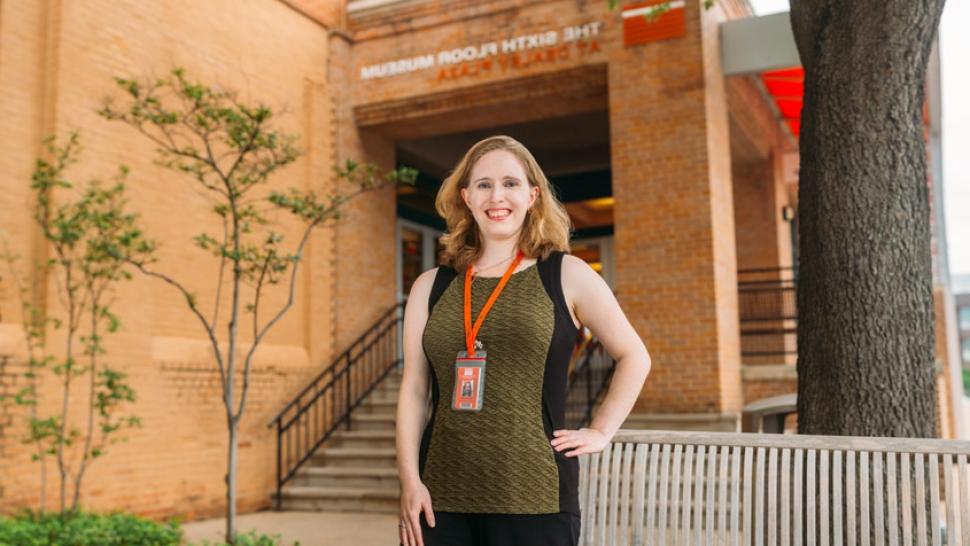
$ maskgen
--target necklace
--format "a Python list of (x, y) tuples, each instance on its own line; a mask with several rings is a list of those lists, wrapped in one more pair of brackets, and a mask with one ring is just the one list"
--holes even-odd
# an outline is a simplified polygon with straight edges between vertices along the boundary
[(486, 267), (479, 267), (478, 270), (479, 272), (488, 270), (504, 263), (508, 261), (513, 259), (515, 256), (510, 256), (500, 261)]

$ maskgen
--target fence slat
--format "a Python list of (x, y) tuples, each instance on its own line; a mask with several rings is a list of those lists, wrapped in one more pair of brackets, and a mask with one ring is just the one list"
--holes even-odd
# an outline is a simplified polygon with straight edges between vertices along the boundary
[(613, 443), (608, 443), (602, 452), (602, 456), (600, 460), (600, 465), (595, 470), (599, 476), (598, 483), (599, 487), (596, 511), (596, 545), (602, 545), (606, 544), (606, 520), (608, 507), (607, 503), (609, 488), (609, 475), (610, 463), (612, 459)]
[(781, 488), (780, 492), (781, 500), (780, 510), (781, 540), (781, 546), (790, 546), (790, 521), (791, 499), (791, 476), (790, 469), (791, 449), (783, 449), (781, 459)]
[(940, 502), (939, 479), (939, 464), (937, 454), (928, 454), (929, 464), (930, 492), (930, 501), (931, 513), (930, 528), (933, 546), (941, 546), (940, 519)]
[(718, 527), (720, 540), (717, 542), (721, 546), (727, 546), (728, 542), (728, 535), (727, 516), (729, 509), (727, 491), (728, 493), (728, 472), (730, 464), (730, 456), (731, 448), (723, 445), (720, 449), (721, 452), (718, 483)]
[(933, 540), (933, 546), (940, 546), (940, 464), (939, 459), (934, 452), (928, 455), (930, 462), (930, 536)]
[(778, 452), (777, 448), (770, 448), (768, 455), (768, 502), (767, 525), (767, 542), (768, 546), (777, 546), (777, 528), (778, 510), (777, 506), (778, 502), (777, 496), (778, 478), (778, 471), (777, 466), (778, 460)]
[(856, 466), (857, 452), (853, 451), (846, 451), (846, 486), (845, 490), (846, 502), (846, 540), (847, 546), (857, 546), (857, 540), (856, 492), (858, 490), (856, 476)]
[(694, 496), (693, 519), (693, 540), (689, 543), (693, 546), (700, 546), (703, 529), (702, 523), (704, 503), (705, 464), (706, 456), (706, 446), (700, 445), (697, 450), (696, 462)]
[[(661, 465), (661, 457), (664, 461), (668, 460), (666, 456), (661, 456), (661, 446), (658, 444), (653, 444), (651, 449), (648, 494), (646, 508), (646, 527), (644, 531), (644, 540), (649, 543), (655, 536), (655, 531), (658, 493), (658, 465)], [(667, 470), (665, 463), (659, 473), (660, 479), (663, 480)], [(663, 449), (666, 453), (670, 445), (664, 445)], [(640, 544), (640, 542), (634, 540), (635, 544)]]
[(884, 509), (882, 453), (873, 451), (872, 456), (873, 503), (872, 508), (873, 516), (874, 534), (876, 546), (885, 546), (885, 526)]
[(818, 512), (819, 524), (818, 537), (820, 546), (829, 546), (829, 503), (830, 499), (829, 494), (829, 450), (821, 450), (819, 453), (819, 503)]
[(732, 546), (738, 546), (742, 537), (740, 531), (740, 504), (739, 500), (740, 492), (741, 447), (734, 447), (732, 454), (733, 461), (731, 486), (732, 496), (731, 525), (730, 524), (731, 540)]
[(694, 445), (686, 446), (682, 470), (681, 474), (683, 480), (680, 507), (681, 522), (680, 529), (681, 533), (677, 533), (678, 540), (677, 544), (681, 546), (690, 546), (690, 510), (692, 503), (691, 491), (693, 466), (693, 457)]
[(652, 456), (649, 476), (646, 469), (648, 449), (655, 455), (660, 446), (656, 444), (650, 445), (641, 443), (636, 445), (634, 469), (633, 488), (632, 537), (632, 544), (637, 545), (644, 544), (644, 508), (646, 481), (650, 480), (651, 488), (647, 491), (648, 499), (655, 495), (656, 475), (656, 458)]
[(764, 519), (765, 505), (765, 448), (761, 447), (756, 450), (755, 493), (754, 524), (755, 546), (764, 546), (764, 529), (765, 523)]
[(842, 457), (843, 453), (840, 449), (832, 452), (833, 463), (832, 486), (833, 495), (832, 500), (833, 523), (832, 521), (833, 541), (834, 546), (843, 546), (843, 497), (842, 464)]
[[(634, 443), (626, 443), (623, 454), (623, 462), (621, 471), (620, 512), (620, 519), (618, 531), (619, 535), (617, 543), (621, 546), (629, 546), (630, 515), (632, 510), (631, 505), (631, 491), (633, 483), (636, 479), (632, 472), (632, 467), (634, 455)], [(642, 503), (642, 490), (640, 496)]]
[(917, 529), (917, 542), (919, 546), (927, 546), (927, 537), (926, 506), (927, 498), (925, 478), (925, 458), (924, 454), (919, 453), (915, 455), (916, 485), (916, 502), (915, 506)]
[[(898, 516), (899, 508), (897, 493), (897, 485), (896, 454), (888, 454), (886, 459), (887, 477), (886, 490), (887, 488), (887, 524), (889, 535), (889, 546), (899, 546), (899, 520)], [(907, 504), (906, 508), (909, 508)]]
[(902, 544), (906, 546), (913, 544), (912, 539), (912, 509), (913, 509), (910, 478), (911, 478), (909, 454), (904, 452), (900, 456), (900, 483), (901, 487), (900, 496), (900, 505), (902, 509)]
[[(683, 445), (677, 444), (674, 448), (674, 456), (671, 475), (671, 484), (670, 501), (668, 509), (669, 519), (663, 523), (664, 527), (670, 527), (672, 544), (678, 544), (679, 539), (677, 523), (678, 509), (680, 501), (680, 485), (682, 473), (681, 467), (683, 460)], [(667, 544), (661, 541), (660, 544)]]
[(958, 524), (955, 511), (958, 501), (958, 495), (955, 493), (952, 473), (953, 467), (953, 459), (951, 454), (944, 454), (943, 459), (944, 489), (946, 509), (947, 515), (946, 516), (947, 544), (951, 546), (958, 545), (959, 537), (957, 526)]
[(752, 506), (752, 475), (753, 453), (754, 449), (747, 446), (744, 450), (743, 502), (742, 513), (743, 518), (742, 529), (745, 546), (752, 546), (752, 531), (751, 526)]
[(715, 476), (717, 460), (717, 446), (713, 445), (709, 448), (708, 454), (707, 493), (706, 503), (707, 501), (705, 524), (706, 522), (705, 543), (706, 546), (714, 546), (715, 535), (714, 520), (714, 511), (715, 491), (717, 483)]
[(807, 455), (806, 461), (805, 484), (805, 524), (806, 546), (814, 546), (817, 544), (816, 529), (816, 465), (817, 449), (809, 449)]
[[(657, 538), (656, 545), (666, 545), (666, 529), (668, 525), (667, 512), (670, 505), (668, 491), (668, 485), (670, 480), (671, 454), (671, 445), (665, 444), (663, 450), (661, 477), (661, 483), (656, 530)], [(675, 460), (679, 459), (680, 453), (680, 446), (673, 447)]]
[(607, 540), (606, 544), (609, 546), (616, 546), (616, 538), (618, 518), (619, 500), (619, 495), (620, 465), (622, 461), (623, 444), (613, 444), (613, 449), (611, 455), (609, 491), (607, 510)]
[(600, 460), (603, 456), (603, 452), (592, 453), (589, 460), (588, 483), (586, 491), (586, 500), (584, 510), (582, 516), (582, 524), (581, 531), (583, 534), (585, 544), (591, 545), (595, 544), (595, 535), (596, 494), (598, 490), (599, 480), (599, 475), (598, 471)]
[(968, 490), (967, 473), (967, 455), (959, 455), (957, 460), (959, 481), (959, 489), (961, 497), (961, 512), (962, 542), (963, 546), (970, 546), (970, 490)]
[(794, 502), (793, 515), (793, 546), (801, 546), (803, 541), (802, 525), (803, 519), (804, 500), (803, 491), (803, 465), (804, 451), (801, 449), (796, 449), (794, 455), (795, 458), (793, 476), (794, 476), (793, 495)]
[(870, 546), (870, 519), (869, 496), (870, 491), (869, 482), (869, 453), (865, 451), (860, 452), (859, 467), (859, 498), (860, 524), (859, 533), (862, 546)]

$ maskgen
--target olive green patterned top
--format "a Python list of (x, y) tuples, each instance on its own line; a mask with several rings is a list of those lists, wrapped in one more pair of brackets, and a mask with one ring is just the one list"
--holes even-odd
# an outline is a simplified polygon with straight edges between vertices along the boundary
[[(431, 435), (421, 477), (431, 493), (434, 510), (462, 512), (536, 514), (560, 512), (559, 477), (555, 455), (543, 427), (542, 406), (543, 379), (555, 322), (554, 304), (543, 285), (538, 268), (534, 265), (513, 274), (485, 320), (478, 336), (487, 355), (483, 407), (479, 413), (451, 410), (456, 355), (464, 349), (463, 302), (464, 275), (458, 275), (445, 289), (429, 317), (423, 336), (423, 344), (440, 394), (430, 427)], [(472, 316), (475, 320), (500, 278), (474, 278), (472, 288)]]

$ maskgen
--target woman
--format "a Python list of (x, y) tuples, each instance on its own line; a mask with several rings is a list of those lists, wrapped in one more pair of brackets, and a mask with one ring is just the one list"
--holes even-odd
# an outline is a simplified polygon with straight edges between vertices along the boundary
[[(404, 320), (404, 368), (397, 411), (396, 439), (401, 490), (400, 537), (404, 546), (473, 545), (575, 545), (579, 536), (578, 455), (601, 451), (629, 413), (651, 368), (649, 354), (602, 278), (583, 261), (568, 254), (569, 218), (530, 152), (511, 137), (497, 135), (474, 144), (443, 184), (436, 198), (436, 208), (447, 223), (444, 259), (449, 264), (425, 272), (416, 279), (407, 302)], [(567, 366), (580, 326), (586, 325), (617, 361), (610, 388), (588, 429), (565, 430), (564, 423)], [(429, 384), (432, 396), (431, 418), (425, 426)]]

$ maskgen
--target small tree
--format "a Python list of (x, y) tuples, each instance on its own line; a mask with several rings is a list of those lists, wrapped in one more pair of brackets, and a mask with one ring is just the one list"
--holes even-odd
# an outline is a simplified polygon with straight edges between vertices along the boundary
[[(308, 239), (313, 229), (338, 218), (341, 206), (359, 194), (393, 183), (413, 183), (417, 172), (407, 168), (393, 170), (379, 178), (377, 167), (348, 161), (344, 169), (336, 168), (337, 179), (349, 182), (352, 190), (345, 194), (336, 189), (323, 198), (312, 192), (297, 191), (258, 193), (274, 172), (296, 160), (300, 153), (294, 145), (296, 135), (282, 133), (270, 126), (273, 115), (269, 107), (242, 103), (232, 93), (189, 80), (183, 69), (174, 69), (170, 78), (151, 81), (117, 78), (116, 82), (125, 94), (125, 106), (118, 108), (109, 100), (99, 113), (107, 119), (125, 122), (158, 146), (158, 165), (189, 176), (217, 201), (212, 210), (222, 227), (221, 234), (201, 233), (194, 238), (195, 246), (219, 259), (213, 311), (208, 317), (200, 308), (196, 295), (180, 281), (151, 267), (149, 261), (132, 258), (131, 262), (147, 275), (163, 280), (180, 291), (193, 315), (198, 319), (211, 344), (220, 379), (228, 429), (228, 453), (226, 477), (226, 542), (235, 543), (236, 483), (239, 426), (245, 407), (252, 361), (260, 341), (294, 303), (297, 271)], [(304, 224), (295, 251), (288, 253), (282, 248), (283, 234), (272, 229), (271, 222), (258, 205), (267, 203), (291, 214)], [(289, 269), (288, 300), (264, 322), (260, 323), (261, 302), (269, 285), (281, 284)], [(225, 266), (229, 265), (231, 297), (224, 352), (220, 347), (217, 329)], [(237, 396), (235, 386), (241, 312), (251, 313), (251, 345), (242, 358), (241, 389)], [(243, 305), (243, 284), (252, 289)]]
[[(22, 440), (36, 447), (32, 459), (41, 463), (40, 511), (45, 509), (46, 455), (55, 456), (59, 476), (61, 513), (74, 513), (78, 510), (83, 477), (91, 462), (104, 454), (108, 445), (124, 439), (117, 434), (120, 430), (140, 425), (137, 416), (118, 416), (122, 403), (135, 401), (135, 392), (125, 383), (125, 374), (100, 362), (105, 353), (104, 334), (117, 331), (121, 323), (110, 309), (110, 298), (117, 282), (131, 278), (123, 258), (145, 258), (153, 249), (141, 239), (135, 215), (124, 212), (124, 180), (128, 172), (123, 166), (108, 189), (95, 180), (73, 201), (66, 192), (74, 187), (64, 176), (64, 170), (78, 159), (78, 133), (72, 133), (65, 147), (58, 147), (52, 137), (45, 141), (51, 160), (38, 159), (32, 179), (34, 195), (33, 216), (55, 256), (35, 268), (34, 281), (30, 287), (21, 281), (15, 266), (16, 258), (6, 246), (4, 258), (9, 264), (21, 298), (22, 318), (28, 349), (28, 366), (23, 375), (26, 383), (11, 399), (16, 405), (28, 407), (28, 435)], [(66, 319), (66, 333), (60, 359), (49, 346), (48, 326), (61, 329), (65, 320), (50, 317), (44, 301), (41, 280), (53, 276)], [(60, 411), (45, 418), (39, 414), (40, 393), (38, 387), (41, 370), (47, 368), (60, 379)], [(87, 375), (86, 425), (83, 430), (70, 423), (71, 409), (77, 405), (72, 398), (73, 382)], [(106, 251), (123, 241), (130, 256), (117, 256)], [(63, 204), (55, 205), (53, 195), (56, 189)], [(73, 485), (73, 494), (68, 506), (68, 484)]]

